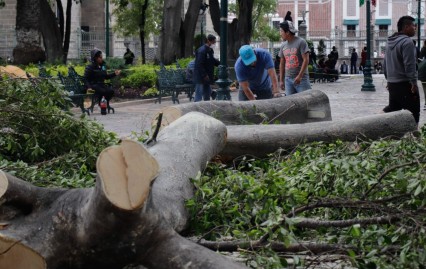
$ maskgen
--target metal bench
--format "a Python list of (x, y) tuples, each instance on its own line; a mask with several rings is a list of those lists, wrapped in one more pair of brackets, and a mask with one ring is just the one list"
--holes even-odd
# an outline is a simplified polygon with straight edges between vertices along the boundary
[[(60, 74), (62, 73), (58, 73), (58, 77), (63, 85), (64, 85), (64, 89), (69, 93), (69, 97), (75, 105), (81, 109), (82, 113), (86, 113), (90, 116), (90, 111), (84, 107), (84, 100), (89, 97), (89, 98), (93, 98), (93, 94), (87, 94), (84, 85), (79, 82), (78, 82), (70, 76), (64, 76)], [(92, 100), (92, 104), (93, 106), (93, 102)]]
[(193, 99), (194, 87), (193, 83), (187, 83), (185, 77), (185, 69), (166, 69), (163, 65), (160, 70), (156, 71), (157, 75), (157, 88), (159, 92), (158, 98), (155, 102), (159, 102), (161, 105), (161, 98), (167, 96), (171, 96), (173, 103), (179, 103), (178, 94), (185, 92), (190, 101)]

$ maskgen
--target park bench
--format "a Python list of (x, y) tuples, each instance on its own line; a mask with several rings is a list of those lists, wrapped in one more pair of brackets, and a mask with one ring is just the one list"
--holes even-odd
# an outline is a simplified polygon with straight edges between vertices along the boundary
[(157, 88), (159, 92), (158, 98), (155, 102), (159, 102), (161, 105), (161, 99), (166, 96), (171, 96), (173, 103), (179, 103), (178, 94), (185, 92), (190, 101), (192, 100), (194, 91), (194, 85), (191, 83), (187, 83), (185, 77), (185, 69), (180, 68), (176, 69), (168, 69), (162, 66), (159, 71), (156, 71), (157, 77)]
[(90, 116), (90, 110), (85, 108), (84, 105), (84, 100), (87, 98), (92, 98), (92, 107), (93, 105), (93, 94), (89, 93), (87, 95), (86, 90), (83, 82), (81, 81), (77, 81), (71, 76), (64, 76), (60, 74), (62, 73), (58, 73), (58, 77), (61, 82), (64, 86), (65, 91), (69, 93), (69, 97), (74, 104), (81, 109), (82, 113), (86, 113)]

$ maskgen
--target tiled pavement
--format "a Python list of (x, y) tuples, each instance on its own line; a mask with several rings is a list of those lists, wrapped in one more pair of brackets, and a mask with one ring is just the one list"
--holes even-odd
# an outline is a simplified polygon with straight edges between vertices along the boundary
[[(386, 83), (383, 75), (373, 75), (373, 81), (376, 91), (372, 92), (361, 91), (361, 87), (364, 82), (362, 75), (349, 75), (342, 78), (336, 82), (330, 83), (316, 83), (312, 84), (312, 89), (323, 91), (329, 97), (333, 120), (338, 121), (380, 113), (381, 109), (388, 103), (388, 93), (386, 89)], [(151, 128), (151, 121), (154, 115), (162, 108), (173, 104), (170, 99), (166, 99), (160, 104), (155, 104), (153, 100), (140, 100), (111, 104), (115, 109), (115, 114), (101, 115), (99, 110), (95, 110), (93, 114), (90, 118), (103, 124), (107, 130), (114, 131), (121, 137), (131, 136), (132, 131), (140, 133)], [(420, 126), (426, 123), (426, 113), (423, 109), (425, 102), (423, 91), (419, 81), (421, 104)], [(184, 95), (180, 95), (180, 103), (185, 103), (189, 101)], [(233, 101), (237, 101), (237, 95), (234, 91), (231, 95)]]

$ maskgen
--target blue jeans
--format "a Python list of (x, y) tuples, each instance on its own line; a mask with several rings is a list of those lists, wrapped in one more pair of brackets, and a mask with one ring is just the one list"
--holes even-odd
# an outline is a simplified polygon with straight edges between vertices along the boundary
[(204, 101), (208, 101), (210, 100), (211, 92), (212, 92), (210, 84), (195, 84), (195, 93), (194, 102), (198, 102), (204, 100)]
[[(255, 90), (251, 89), (251, 90), (256, 96), (256, 100), (266, 99), (270, 99), (273, 97), (272, 92), (272, 90), (270, 89)], [(249, 100), (245, 94), (242, 88), (240, 86), (239, 91), (238, 100), (241, 101), (247, 101)]]
[(299, 84), (296, 85), (293, 78), (285, 77), (285, 92), (286, 96), (288, 96), (297, 93), (303, 92), (303, 91), (311, 89), (311, 88), (308, 75), (304, 75)]

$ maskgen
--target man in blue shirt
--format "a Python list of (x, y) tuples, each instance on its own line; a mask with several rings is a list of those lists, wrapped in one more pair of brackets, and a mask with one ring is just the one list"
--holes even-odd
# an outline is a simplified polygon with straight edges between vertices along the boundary
[(264, 99), (268, 99), (281, 96), (278, 86), (278, 82), (272, 57), (268, 51), (259, 48), (254, 49), (249, 45), (245, 45), (240, 48), (239, 52), (240, 56), (235, 63), (235, 72), (240, 86), (239, 91), (239, 101), (255, 100)]

